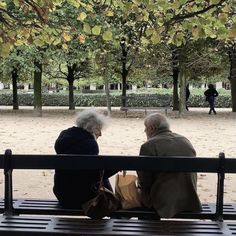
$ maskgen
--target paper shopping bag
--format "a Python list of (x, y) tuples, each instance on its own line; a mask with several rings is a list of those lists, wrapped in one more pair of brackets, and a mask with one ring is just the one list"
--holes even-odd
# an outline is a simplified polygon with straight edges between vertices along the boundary
[(115, 192), (116, 196), (120, 199), (121, 203), (123, 209), (128, 209), (138, 207), (142, 206), (141, 205), (140, 194), (138, 189), (137, 186), (137, 176), (129, 174), (125, 175), (123, 175), (117, 174), (116, 177), (115, 188)]

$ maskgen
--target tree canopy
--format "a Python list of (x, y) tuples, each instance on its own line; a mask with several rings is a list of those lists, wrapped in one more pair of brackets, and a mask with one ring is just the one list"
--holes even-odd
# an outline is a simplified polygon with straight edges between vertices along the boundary
[[(57, 60), (57, 64), (63, 64), (72, 67), (91, 58), (96, 58), (95, 53), (105, 53), (115, 66), (120, 64), (120, 70), (124, 84), (129, 71), (135, 75), (142, 69), (142, 61), (140, 57), (148, 55), (144, 62), (148, 67), (158, 61), (150, 58), (152, 54), (161, 59), (156, 63), (156, 67), (149, 70), (150, 76), (157, 71), (162, 71), (163, 67), (160, 62), (163, 58), (163, 63), (167, 63), (171, 69), (172, 49), (177, 48), (183, 66), (183, 61), (185, 60), (185, 67), (189, 69), (187, 76), (198, 75), (199, 71), (210, 74), (222, 70), (220, 55), (215, 51), (216, 45), (209, 46), (208, 41), (220, 42), (223, 47), (227, 46), (228, 50), (232, 50), (232, 45), (235, 45), (236, 31), (236, 17), (234, 13), (236, 9), (236, 1), (228, 0), (93, 0), (89, 1), (85, 0), (0, 0), (0, 58), (12, 58), (17, 50), (23, 47), (36, 48), (34, 59), (39, 58), (46, 51), (55, 51), (51, 55), (47, 54), (48, 60)], [(164, 44), (168, 54), (162, 58), (161, 53)], [(114, 57), (113, 52), (120, 53), (120, 57)], [(153, 49), (160, 50), (160, 53), (151, 53)], [(136, 63), (134, 71), (130, 69)], [(41, 55), (36, 54), (37, 49)], [(199, 46), (203, 49), (199, 52)], [(116, 67), (113, 72), (117, 73)], [(207, 43), (207, 48), (203, 45)]]

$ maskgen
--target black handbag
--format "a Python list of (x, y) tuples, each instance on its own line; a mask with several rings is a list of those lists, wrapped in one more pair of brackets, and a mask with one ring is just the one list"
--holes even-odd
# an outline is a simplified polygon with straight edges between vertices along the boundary
[(108, 216), (113, 212), (119, 209), (121, 206), (119, 199), (112, 192), (104, 187), (103, 183), (103, 179), (104, 171), (102, 171), (98, 192), (97, 196), (83, 204), (82, 207), (83, 210), (85, 215), (88, 216), (93, 219), (100, 219), (106, 216)]

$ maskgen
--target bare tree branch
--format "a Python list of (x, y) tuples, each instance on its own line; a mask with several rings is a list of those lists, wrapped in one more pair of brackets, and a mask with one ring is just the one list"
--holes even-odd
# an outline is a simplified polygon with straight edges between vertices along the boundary
[(182, 14), (176, 15), (168, 21), (165, 24), (168, 29), (170, 25), (173, 24), (178, 23), (176, 22), (183, 21), (185, 19), (191, 18), (197, 16), (206, 12), (209, 11), (209, 10), (220, 6), (224, 3), (228, 1), (229, 0), (220, 0), (219, 3), (215, 4), (212, 4), (207, 7), (206, 7), (201, 10), (194, 12), (193, 12), (186, 14)]
[(37, 14), (39, 18), (43, 23), (47, 23), (48, 21), (48, 8), (43, 8), (39, 6), (36, 2), (30, 0), (26, 0), (24, 1), (33, 8)]

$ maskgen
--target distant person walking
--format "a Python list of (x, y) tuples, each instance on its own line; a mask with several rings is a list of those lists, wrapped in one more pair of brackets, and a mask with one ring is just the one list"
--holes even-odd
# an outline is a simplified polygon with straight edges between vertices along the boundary
[(206, 97), (206, 101), (208, 101), (210, 107), (209, 114), (213, 113), (211, 112), (213, 111), (215, 115), (216, 113), (214, 106), (215, 98), (216, 97), (218, 96), (218, 93), (214, 87), (213, 84), (209, 84), (208, 87), (208, 88), (204, 93), (204, 94)]
[(186, 89), (186, 110), (189, 111), (189, 109), (187, 103), (190, 96), (189, 84), (188, 86), (187, 84)]

